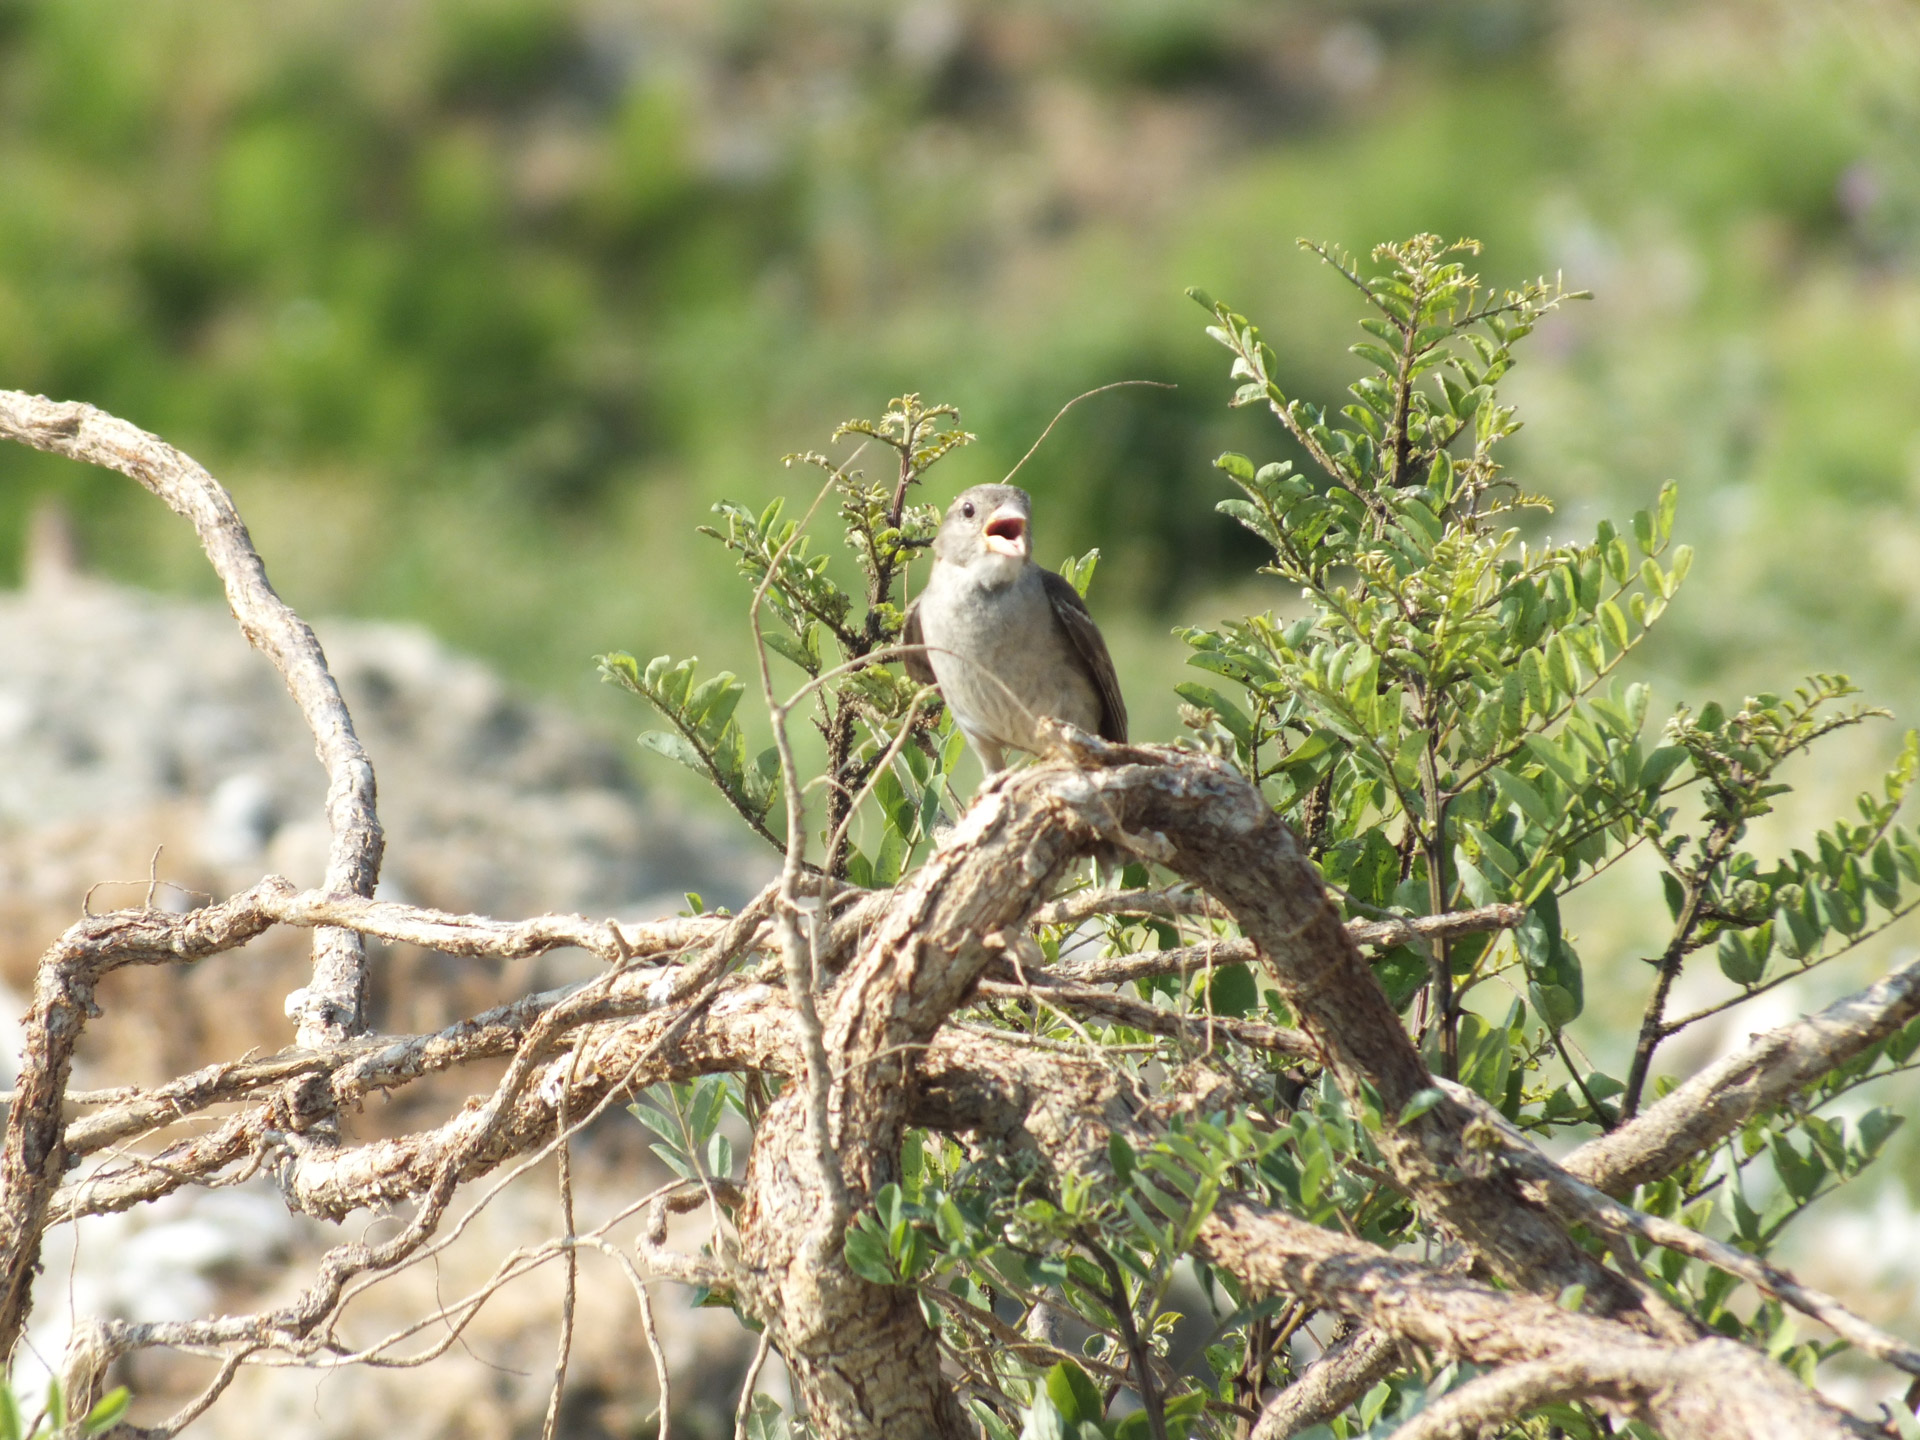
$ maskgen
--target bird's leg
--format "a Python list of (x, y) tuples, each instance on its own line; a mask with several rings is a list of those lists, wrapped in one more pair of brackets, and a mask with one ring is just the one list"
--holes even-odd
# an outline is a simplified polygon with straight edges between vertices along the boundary
[(1005, 747), (998, 742), (963, 726), (963, 730), (970, 745), (982, 761), (984, 771), (983, 784), (1006, 767)]

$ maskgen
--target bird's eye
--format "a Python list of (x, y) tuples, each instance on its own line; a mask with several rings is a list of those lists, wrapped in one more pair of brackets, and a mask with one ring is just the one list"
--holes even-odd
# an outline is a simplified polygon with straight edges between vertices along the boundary
[(976, 511), (975, 505), (971, 502), (967, 502), (962, 507), (962, 513), (965, 518), (969, 519), (974, 518)]

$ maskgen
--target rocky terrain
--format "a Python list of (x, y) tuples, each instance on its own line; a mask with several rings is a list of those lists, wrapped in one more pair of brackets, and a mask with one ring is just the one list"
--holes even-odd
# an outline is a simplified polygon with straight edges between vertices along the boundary
[[(57, 539), (42, 538), (23, 590), (0, 594), (0, 980), (24, 994), (40, 951), (82, 911), (149, 903), (177, 909), (240, 890), (271, 871), (306, 886), (319, 883), (325, 864), (324, 778), (308, 734), (272, 667), (248, 647), (225, 608), (120, 589), (64, 565)], [(689, 888), (722, 903), (750, 887), (762, 858), (731, 850), (703, 820), (671, 812), (639, 789), (615, 741), (513, 691), (483, 665), (450, 651), (419, 627), (320, 619), (317, 629), (378, 774), (380, 814), (389, 839), (380, 895), (444, 909), (516, 917), (552, 910), (628, 915), (672, 914)], [(305, 941), (285, 933), (190, 971), (159, 969), (114, 976), (143, 990), (137, 1005), (109, 1004), (94, 1050), (108, 1042), (124, 1079), (158, 1077), (206, 1060), (290, 1042), (281, 998), (299, 983)], [(439, 1025), (497, 993), (552, 983), (580, 957), (548, 956), (513, 975), (487, 974), (474, 962), (387, 951), (375, 966), (379, 1028), (395, 1032)], [(174, 1025), (121, 1024), (114, 1011), (164, 1005)]]
[[(148, 903), (181, 909), (244, 887), (270, 871), (313, 885), (324, 869), (323, 775), (298, 714), (268, 662), (249, 649), (224, 607), (133, 592), (78, 573), (54, 524), (43, 526), (23, 590), (0, 595), (0, 982), (9, 1042), (40, 951), (81, 912)], [(673, 913), (685, 889), (737, 901), (767, 866), (639, 789), (616, 742), (513, 690), (418, 627), (320, 620), (316, 627), (377, 769), (388, 850), (381, 894), (441, 908), (515, 917), (552, 909), (638, 917)], [(386, 1222), (361, 1214), (334, 1228), (289, 1215), (269, 1183), (256, 1181), (70, 1227), (51, 1238), (32, 1347), (55, 1362), (76, 1313), (160, 1319), (253, 1305), (298, 1285), (318, 1250)], [(558, 1308), (558, 1271), (521, 1282), (494, 1301), (469, 1334), (426, 1370), (251, 1370), (193, 1434), (501, 1436), (537, 1429), (549, 1390)], [(82, 1086), (149, 1081), (293, 1040), (282, 999), (305, 975), (305, 935), (282, 932), (196, 967), (144, 967), (112, 976), (83, 1054)], [(566, 1434), (633, 1434), (654, 1402), (630, 1290), (611, 1265), (586, 1263)], [(500, 968), (394, 946), (375, 950), (376, 1024), (385, 1032), (430, 1029), (519, 993), (590, 973), (593, 962), (572, 951)], [(506, 1251), (550, 1237), (560, 1226), (550, 1172), (535, 1172), (503, 1193), (441, 1260), (378, 1288), (356, 1312), (367, 1336), (385, 1333), (480, 1283)], [(726, 1311), (690, 1311), (683, 1296), (655, 1287), (667, 1351), (689, 1383), (674, 1407), (694, 1422), (727, 1414), (749, 1339)], [(575, 1168), (582, 1224), (658, 1182), (635, 1122), (617, 1112), (588, 1135)], [(142, 1359), (128, 1375), (145, 1418), (168, 1414), (205, 1379), (197, 1362)], [(349, 1121), (360, 1134), (401, 1128), (455, 1108), (477, 1076)], [(29, 1386), (39, 1361), (29, 1357), (15, 1372)]]

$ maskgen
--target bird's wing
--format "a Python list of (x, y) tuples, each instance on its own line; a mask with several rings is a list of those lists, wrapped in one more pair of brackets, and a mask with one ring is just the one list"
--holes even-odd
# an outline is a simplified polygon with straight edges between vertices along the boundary
[[(922, 685), (933, 685), (937, 683), (937, 678), (925, 649), (909, 650), (903, 657), (904, 667), (909, 678)], [(907, 646), (923, 646), (924, 642), (919, 615), (919, 601), (915, 600), (906, 613), (900, 644)]]
[(1041, 567), (1042, 581), (1054, 613), (1081, 660), (1101, 699), (1102, 715), (1099, 732), (1103, 739), (1124, 744), (1127, 739), (1127, 715), (1116, 672), (1103, 637), (1075, 587), (1061, 575)]

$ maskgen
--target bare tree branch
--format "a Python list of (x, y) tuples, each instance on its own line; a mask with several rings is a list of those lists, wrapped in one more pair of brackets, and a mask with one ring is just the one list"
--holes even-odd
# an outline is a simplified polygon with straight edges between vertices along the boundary
[(1640, 1297), (1621, 1277), (1596, 1264), (1557, 1224), (1519, 1196), (1508, 1178), (1481, 1172), (1461, 1139), (1468, 1113), (1448, 1101), (1411, 1115), (1410, 1102), (1433, 1086), (1431, 1077), (1296, 838), (1244, 776), (1209, 757), (1161, 747), (1119, 746), (1056, 726), (1059, 749), (1083, 768), (1038, 767), (1002, 783), (1000, 796), (1042, 791), (1028, 799), (1088, 825), (1101, 840), (1134, 851), (1204, 886), (1223, 903), (1257, 950), (1285, 1000), (1356, 1106), (1367, 1104), (1369, 1090), (1383, 1108), (1382, 1152), (1402, 1183), (1463, 1237), (1504, 1280), (1549, 1294), (1578, 1283), (1607, 1311), (1640, 1309)]
[[(328, 776), (327, 812), (333, 835), (324, 887), (329, 894), (372, 896), (379, 873), (385, 840), (376, 813), (374, 774), (313, 630), (277, 596), (230, 495), (204, 468), (160, 439), (86, 404), (57, 402), (16, 391), (0, 391), (0, 436), (41, 450), (115, 470), (138, 481), (194, 526), (246, 639), (272, 661), (307, 721)], [(288, 1000), (299, 1021), (299, 1043), (312, 1049), (362, 1033), (368, 1024), (365, 943), (351, 931), (329, 927), (316, 933), (312, 981)]]
[(1565, 1356), (1550, 1360), (1524, 1361), (1480, 1376), (1440, 1398), (1395, 1431), (1396, 1440), (1481, 1440), (1530, 1410), (1556, 1402), (1577, 1399), (1604, 1400), (1614, 1410), (1632, 1414), (1646, 1396), (1689, 1383), (1699, 1362), (1671, 1354), (1656, 1353), (1647, 1355)]
[(1548, 1300), (1508, 1292), (1390, 1255), (1378, 1248), (1241, 1200), (1228, 1200), (1203, 1227), (1201, 1244), (1208, 1257), (1264, 1290), (1306, 1298), (1438, 1354), (1491, 1367), (1542, 1362), (1562, 1368), (1587, 1364), (1609, 1377), (1607, 1389), (1585, 1392), (1665, 1434), (1696, 1440), (1751, 1440), (1752, 1436), (1840, 1437), (1852, 1434), (1849, 1419), (1764, 1355), (1718, 1336), (1675, 1347), (1621, 1323), (1562, 1309)]
[(708, 940), (726, 929), (732, 918), (722, 913), (683, 917), (642, 924), (589, 920), (579, 915), (547, 914), (512, 923), (475, 915), (459, 915), (398, 903), (329, 895), (313, 890), (264, 899), (265, 912), (276, 922), (302, 927), (331, 926), (458, 956), (515, 960), (575, 946), (609, 963), (679, 951)]
[(1253, 1047), (1299, 1058), (1318, 1058), (1314, 1047), (1302, 1032), (1239, 1017), (1184, 1014), (1106, 990), (1056, 981), (1044, 971), (1027, 975), (1025, 982), (982, 981), (978, 993), (989, 998), (1024, 999), (1098, 1016), (1133, 1028), (1206, 1045), (1213, 1033)]
[[(1920, 1014), (1920, 963), (1916, 963), (1832, 1004), (1823, 1011), (1754, 1038), (1748, 1046), (1704, 1069), (1623, 1127), (1581, 1145), (1561, 1163), (1567, 1178), (1613, 1196), (1628, 1195), (1638, 1186), (1654, 1183), (1733, 1133), (1749, 1119), (1777, 1105), (1892, 1034)], [(1273, 1440), (1326, 1419), (1355, 1402), (1378, 1378), (1393, 1354), (1384, 1334), (1365, 1328), (1350, 1338), (1336, 1367), (1332, 1353), (1268, 1407), (1276, 1416), (1272, 1428), (1255, 1431), (1255, 1440)], [(1850, 1318), (1837, 1302), (1781, 1277), (1809, 1302), (1800, 1307), (1826, 1323), (1829, 1303)], [(1376, 1357), (1372, 1365), (1344, 1358), (1364, 1351)], [(1868, 1352), (1882, 1343), (1877, 1329)], [(1892, 1342), (1903, 1354), (1911, 1348)]]
[(1401, 1361), (1395, 1342), (1382, 1330), (1362, 1325), (1311, 1363), (1298, 1379), (1267, 1403), (1247, 1440), (1282, 1440), (1337, 1415), (1359, 1401), (1377, 1383), (1393, 1371)]
[[(1829, 1438), (1853, 1433), (1850, 1420), (1761, 1353), (1714, 1335), (1679, 1345), (1621, 1321), (1565, 1310), (1547, 1298), (1502, 1291), (1457, 1273), (1397, 1257), (1363, 1241), (1309, 1224), (1242, 1197), (1228, 1196), (1201, 1226), (1200, 1253), (1261, 1293), (1279, 1294), (1343, 1314), (1363, 1327), (1316, 1385), (1307, 1384), (1256, 1433), (1277, 1439), (1344, 1407), (1332, 1403), (1385, 1350), (1407, 1347), (1485, 1366), (1587, 1360), (1615, 1367), (1608, 1374), (1632, 1375), (1642, 1360), (1680, 1357), (1658, 1394), (1623, 1390), (1622, 1413), (1689, 1440), (1749, 1440), (1754, 1434)], [(1113, 1077), (1091, 1061), (1036, 1060), (1004, 1041), (948, 1039), (928, 1052), (926, 1070), (935, 1110), (922, 1119), (960, 1127), (970, 1120), (1001, 1143), (1037, 1147), (1060, 1173), (1104, 1172), (1110, 1133), (1125, 1133), (1137, 1148), (1152, 1143), (1152, 1128), (1126, 1110)], [(1614, 1392), (1602, 1388), (1593, 1397), (1607, 1403)]]
[[(1252, 941), (1235, 937), (1222, 937), (1186, 946), (1113, 956), (1063, 960), (1049, 969), (1052, 975), (1086, 984), (1113, 984), (1165, 975), (1185, 975), (1201, 969), (1255, 961), (1259, 957)], [(1379, 921), (1351, 920), (1344, 926), (1356, 944), (1378, 946), (1420, 944), (1434, 939), (1515, 927), (1525, 919), (1524, 906), (1497, 904), (1440, 915)], [(1161, 913), (1150, 909), (1135, 912), (1123, 907), (1096, 913)], [(1197, 906), (1180, 913), (1201, 913)], [(1055, 907), (1043, 907), (1042, 915)], [(1107, 892), (1081, 892), (1096, 895)]]
[(1666, 1176), (1688, 1159), (1715, 1146), (1756, 1115), (1775, 1106), (1899, 1030), (1920, 1013), (1920, 962), (1915, 962), (1811, 1015), (1754, 1038), (1748, 1045), (1690, 1077), (1631, 1122), (1581, 1145), (1563, 1163), (1568, 1174), (1617, 1197)]
[(1674, 1221), (1635, 1210), (1575, 1178), (1543, 1154), (1501, 1114), (1467, 1087), (1441, 1082), (1462, 1102), (1480, 1114), (1483, 1139), (1497, 1137), (1501, 1163), (1542, 1188), (1550, 1204), (1572, 1220), (1614, 1237), (1634, 1236), (1718, 1267), (1825, 1324), (1847, 1342), (1868, 1355), (1920, 1377), (1920, 1349), (1906, 1344), (1859, 1317), (1836, 1298), (1802, 1284), (1788, 1273), (1748, 1253)]
[(75, 1048), (88, 1018), (95, 1013), (94, 988), (102, 976), (124, 966), (196, 959), (236, 947), (264, 931), (270, 922), (259, 910), (265, 896), (292, 888), (274, 876), (234, 900), (177, 917), (154, 911), (124, 911), (83, 920), (69, 929), (41, 961), (26, 1027), (15, 1101), (7, 1117), (4, 1154), (0, 1156), (0, 1357), (11, 1353), (26, 1320), (50, 1198), (67, 1165), (61, 1108)]

